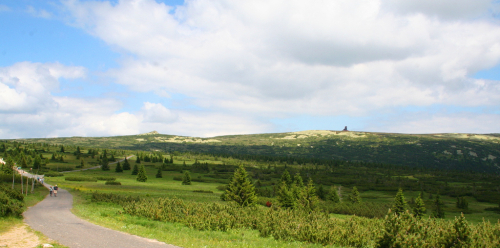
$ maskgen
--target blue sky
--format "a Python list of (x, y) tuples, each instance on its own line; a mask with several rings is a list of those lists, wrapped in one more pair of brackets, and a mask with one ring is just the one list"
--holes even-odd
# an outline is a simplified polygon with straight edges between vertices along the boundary
[(328, 1), (258, 1), (246, 2), (201, 0), (185, 1), (123, 0), (118, 1), (66, 0), (37, 1), (33, 0), (0, 0), (0, 127), (0, 138), (130, 135), (156, 130), (161, 133), (205, 137), (218, 135), (296, 131), (321, 129), (342, 130), (345, 126), (358, 131), (415, 133), (500, 133), (500, 37), (499, 2), (487, 0), (443, 0), (438, 3), (430, 0)]

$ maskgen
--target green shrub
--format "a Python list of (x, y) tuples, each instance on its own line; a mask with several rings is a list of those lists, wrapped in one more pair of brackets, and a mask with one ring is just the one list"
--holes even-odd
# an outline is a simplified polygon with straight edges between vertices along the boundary
[(59, 172), (47, 172), (43, 175), (46, 177), (60, 177), (64, 176), (64, 174)]
[(121, 182), (115, 181), (106, 181), (105, 185), (121, 185)]
[(9, 187), (7, 187), (0, 185), (0, 217), (11, 216), (19, 217), (22, 215), (24, 204), (23, 199), (24, 201), (24, 196), (18, 192), (14, 190)]
[(139, 201), (141, 198), (137, 196), (137, 197), (121, 195), (117, 194), (109, 193), (100, 193), (96, 191), (92, 193), (91, 200), (93, 202), (109, 202), (118, 204), (122, 205), (137, 201)]
[(95, 177), (97, 180), (106, 181), (115, 181), (116, 179), (116, 177), (104, 176), (99, 176)]
[(193, 192), (200, 193), (213, 193), (213, 191), (205, 190), (193, 190)]
[(65, 177), (65, 180), (68, 181), (84, 181), (97, 182), (97, 179), (92, 177), (88, 177), (74, 176), (69, 176)]

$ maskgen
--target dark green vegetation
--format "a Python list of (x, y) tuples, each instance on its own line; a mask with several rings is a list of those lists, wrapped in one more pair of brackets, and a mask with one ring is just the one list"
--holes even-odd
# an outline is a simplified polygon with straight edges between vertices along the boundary
[[(261, 236), (288, 242), (303, 241), (327, 245), (356, 246), (396, 246), (403, 244), (418, 246), (453, 246), (461, 242), (467, 245), (474, 245), (480, 242), (493, 246), (498, 245), (499, 226), (481, 222), (483, 218), (495, 223), (499, 220), (500, 179), (498, 174), (485, 169), (471, 171), (452, 155), (445, 163), (453, 163), (452, 167), (420, 164), (400, 158), (404, 163), (372, 163), (359, 157), (369, 157), (370, 148), (362, 148), (370, 139), (383, 134), (351, 133), (337, 133), (327, 136), (319, 135), (303, 134), (275, 134), (244, 136), (225, 136), (226, 141), (203, 143), (199, 140), (182, 143), (165, 142), (161, 137), (176, 137), (154, 134), (149, 135), (103, 138), (72, 138), (48, 140), (44, 143), (33, 143), (9, 141), (0, 144), (0, 154), (14, 162), (57, 176), (57, 171), (98, 166), (107, 169), (66, 173), (60, 177), (47, 178), (51, 183), (78, 190), (83, 198), (92, 197), (91, 208), (109, 202), (105, 207), (121, 209), (121, 214), (112, 214), (108, 216), (118, 222), (124, 215), (179, 223), (195, 229), (229, 232), (242, 229), (253, 230)], [(418, 137), (421, 147), (425, 140), (448, 143), (448, 153), (459, 142), (478, 143), (468, 154), (489, 154), (480, 168), (495, 168), (496, 158), (493, 152), (479, 150), (482, 146), (498, 150), (497, 136), (487, 140), (472, 137), (466, 138), (435, 137), (431, 135), (407, 135), (407, 139)], [(336, 140), (340, 143), (360, 141), (358, 147), (349, 146), (359, 153), (358, 158), (347, 161), (344, 157), (338, 157), (336, 148), (332, 148), (330, 157), (300, 152), (306, 144), (311, 150), (319, 146), (306, 143), (307, 139), (318, 139), (319, 144)], [(73, 139), (124, 141), (120, 149), (99, 149), (104, 143), (91, 147), (76, 143), (63, 143)], [(272, 139), (276, 142), (290, 142), (279, 147), (274, 143), (259, 150), (257, 143)], [(123, 172), (117, 169), (116, 161), (133, 154), (137, 157), (121, 162)], [(127, 139), (143, 139), (139, 145), (128, 145)], [(397, 140), (397, 135), (387, 135), (386, 140)], [(426, 234), (425, 243), (411, 243), (422, 240), (422, 232)], [(246, 203), (237, 199), (248, 195)], [(355, 215), (359, 217), (346, 217), (338, 214)], [(268, 138), (274, 135), (287, 139)], [(207, 151), (197, 149), (211, 146)], [(386, 217), (389, 207), (393, 212)], [(464, 149), (455, 155), (465, 154)], [(438, 153), (435, 161), (442, 159)], [(245, 168), (244, 176), (239, 168)], [(230, 199), (227, 192), (234, 193)], [(147, 143), (150, 138), (156, 142)], [(256, 198), (250, 196), (255, 192)]]
[(79, 137), (44, 139), (29, 139), (17, 140), (33, 143), (43, 143), (69, 145), (73, 146), (98, 147), (102, 149), (118, 149), (168, 152), (193, 152), (223, 156), (230, 156), (245, 159), (251, 158), (269, 161), (282, 160), (286, 158), (301, 164), (308, 163), (324, 163), (331, 160), (348, 161), (359, 161), (384, 164), (403, 165), (436, 169), (456, 170), (500, 173), (500, 134), (483, 135), (469, 134), (424, 134), (420, 135), (356, 132), (322, 131), (301, 131), (303, 132), (222, 136), (210, 138), (197, 138), (159, 134), (155, 132), (139, 135), (95, 138)]

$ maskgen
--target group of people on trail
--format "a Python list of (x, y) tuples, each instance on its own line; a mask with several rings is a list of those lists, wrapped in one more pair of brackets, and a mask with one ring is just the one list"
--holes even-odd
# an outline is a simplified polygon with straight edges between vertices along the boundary
[(53, 193), (55, 197), (57, 197), (57, 193), (58, 189), (57, 183), (54, 187), (50, 186), (49, 189), (50, 194), (51, 198)]

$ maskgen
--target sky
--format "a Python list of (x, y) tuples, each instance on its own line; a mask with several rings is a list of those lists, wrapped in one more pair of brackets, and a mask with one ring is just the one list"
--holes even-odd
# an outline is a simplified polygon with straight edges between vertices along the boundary
[(308, 130), (341, 130), (346, 126), (353, 131), (408, 133), (500, 133), (500, 0), (301, 0), (258, 0), (246, 1), (224, 0), (46, 0), (0, 0), (0, 139), (85, 136), (92, 137), (140, 134), (154, 130), (164, 134), (206, 137), (222, 135), (285, 132)]

